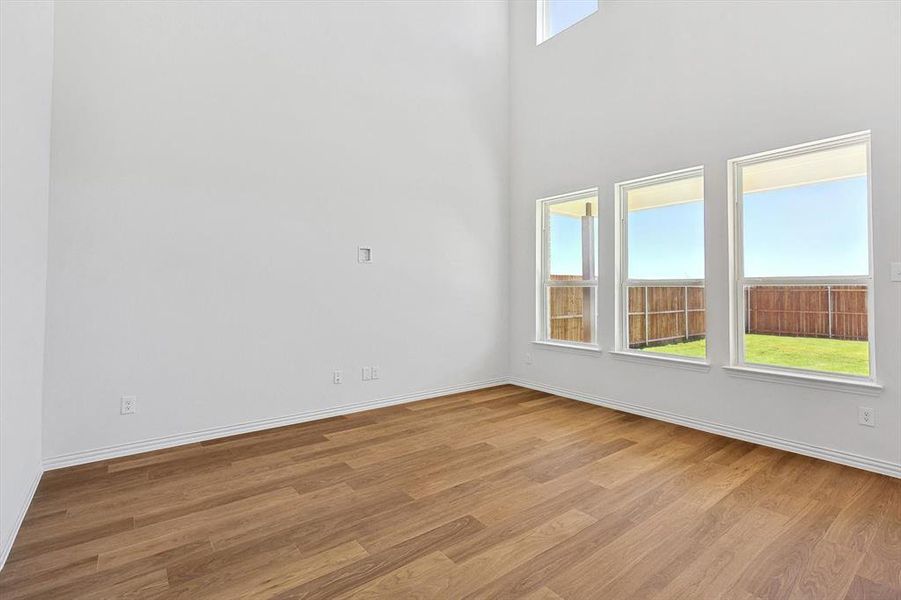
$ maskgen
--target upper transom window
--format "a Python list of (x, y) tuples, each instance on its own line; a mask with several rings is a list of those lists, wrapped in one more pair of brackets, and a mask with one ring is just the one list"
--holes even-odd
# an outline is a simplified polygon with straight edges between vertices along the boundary
[(589, 16), (598, 10), (598, 0), (537, 0), (537, 45), (541, 43)]

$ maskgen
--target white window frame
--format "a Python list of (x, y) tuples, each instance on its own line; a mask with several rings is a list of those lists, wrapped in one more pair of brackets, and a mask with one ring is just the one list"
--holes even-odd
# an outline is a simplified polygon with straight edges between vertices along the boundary
[[(597, 187), (537, 200), (536, 229), (537, 234), (536, 287), (536, 343), (558, 346), (594, 350), (600, 350), (597, 325), (598, 277), (586, 280), (550, 280), (550, 212), (549, 207), (555, 204), (580, 200), (596, 199), (599, 208), (600, 200)], [(585, 343), (550, 339), (550, 321), (549, 290), (553, 287), (574, 287), (594, 289), (594, 305), (591, 310), (590, 327), (594, 343)], [(599, 244), (597, 239), (592, 239), (592, 258), (594, 262), (594, 272), (598, 271)], [(598, 215), (593, 215), (598, 221), (598, 232), (600, 223)]]
[(549, 30), (549, 22), (550, 12), (548, 4), (548, 0), (536, 0), (536, 46), (551, 38), (548, 34)]
[[(539, 45), (557, 35), (550, 35), (550, 13), (549, 0), (536, 0), (536, 45)], [(558, 34), (578, 23), (597, 13), (600, 8), (600, 0), (598, 0), (598, 7), (591, 13), (562, 30)]]
[(618, 353), (648, 358), (662, 358), (683, 362), (707, 364), (707, 357), (698, 357), (676, 356), (648, 349), (637, 350), (629, 347), (628, 334), (629, 329), (628, 298), (627, 291), (628, 287), (669, 286), (703, 287), (705, 311), (707, 304), (706, 271), (706, 207), (704, 211), (705, 226), (704, 253), (705, 271), (703, 279), (632, 279), (628, 277), (628, 192), (634, 189), (686, 179), (700, 177), (706, 186), (703, 165), (669, 172), (617, 183), (614, 187), (616, 201), (615, 206), (617, 223), (615, 245), (617, 255), (615, 279), (616, 283), (616, 349)]
[[(753, 370), (757, 372), (799, 376), (827, 381), (867, 382), (876, 383), (876, 337), (873, 280), (874, 265), (873, 246), (870, 131), (864, 131), (731, 159), (727, 163), (729, 199), (730, 243), (730, 351), (732, 368)], [(813, 153), (830, 149), (862, 144), (866, 147), (867, 179), (868, 274), (860, 276), (744, 277), (744, 270), (742, 183), (741, 179), (742, 167), (777, 159)], [(746, 362), (744, 354), (744, 335), (746, 312), (744, 288), (749, 285), (772, 285), (779, 286), (824, 284), (839, 285), (864, 285), (867, 290), (869, 361), (869, 375), (865, 376), (784, 366)]]

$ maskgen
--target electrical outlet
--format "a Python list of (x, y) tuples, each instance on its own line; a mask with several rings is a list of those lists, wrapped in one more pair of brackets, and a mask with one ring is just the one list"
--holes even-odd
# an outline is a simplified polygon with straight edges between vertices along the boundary
[(121, 396), (120, 401), (120, 414), (122, 415), (135, 414), (136, 410), (136, 396)]
[(363, 367), (362, 370), (362, 380), (364, 381), (368, 381), (372, 379), (372, 368), (370, 367)]
[(336, 384), (342, 384), (343, 382), (343, 378), (342, 371), (340, 370), (336, 370), (334, 371), (333, 372), (333, 383)]
[(525, 364), (529, 365), (533, 364), (533, 357), (531, 353), (527, 353), (525, 354), (525, 358), (524, 360)]
[(875, 427), (875, 420), (876, 418), (875, 409), (869, 407), (859, 406), (859, 410), (858, 414), (859, 420), (859, 424), (864, 426)]
[(890, 277), (891, 281), (896, 282), (901, 282), (901, 262), (893, 262), (890, 266)]
[(378, 380), (380, 377), (380, 368), (377, 366), (372, 366), (371, 369), (371, 379), (374, 380)]

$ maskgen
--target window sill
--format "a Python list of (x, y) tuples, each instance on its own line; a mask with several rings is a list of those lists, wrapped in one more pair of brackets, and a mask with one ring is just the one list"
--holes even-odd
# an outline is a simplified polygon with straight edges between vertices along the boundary
[(652, 364), (695, 371), (706, 372), (710, 370), (710, 363), (704, 361), (659, 354), (644, 353), (629, 351), (613, 351), (609, 353), (618, 359), (639, 363)]
[(532, 344), (543, 347), (562, 350), (577, 353), (586, 353), (594, 355), (599, 355), (602, 351), (598, 346), (575, 344), (570, 344), (558, 342), (542, 341), (534, 340)]
[(723, 366), (724, 370), (731, 375), (748, 379), (793, 385), (810, 388), (837, 391), (867, 395), (878, 395), (883, 391), (883, 386), (870, 380), (862, 380), (840, 377), (831, 377), (827, 375), (818, 375), (747, 366)]

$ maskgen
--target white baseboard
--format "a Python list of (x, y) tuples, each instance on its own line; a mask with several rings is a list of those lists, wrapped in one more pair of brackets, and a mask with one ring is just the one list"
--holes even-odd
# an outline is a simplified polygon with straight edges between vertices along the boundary
[(235, 424), (56, 456), (44, 460), (44, 470), (51, 470), (224, 437), (373, 409), (508, 383), (556, 395), (705, 431), (891, 476), (901, 479), (901, 464), (795, 441), (731, 426), (685, 416), (517, 378), (497, 378), (487, 380), (394, 396), (278, 417)]
[(20, 506), (16, 521), (8, 539), (4, 541), (0, 550), (0, 571), (5, 564), (26, 514), (30, 506), (42, 475), (43, 471), (38, 469), (35, 474), (32, 481)]
[(508, 378), (493, 379), (405, 394), (367, 401), (314, 410), (278, 417), (257, 420), (149, 439), (118, 445), (64, 454), (44, 459), (43, 466), (45, 471), (78, 465), (172, 447), (234, 435), (289, 425), (426, 399), (508, 383)]
[(515, 378), (510, 378), (509, 383), (571, 399), (643, 416), (758, 444), (862, 469), (901, 479), (901, 464), (799, 442), (735, 427), (680, 415), (552, 386)]

